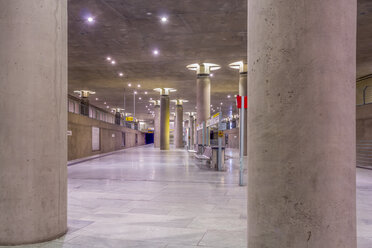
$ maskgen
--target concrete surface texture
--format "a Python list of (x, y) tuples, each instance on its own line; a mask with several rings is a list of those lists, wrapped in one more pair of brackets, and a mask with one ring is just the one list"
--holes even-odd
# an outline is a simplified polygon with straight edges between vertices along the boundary
[(184, 147), (183, 138), (183, 106), (181, 105), (176, 105), (176, 112), (175, 131), (175, 147), (178, 148), (182, 148)]
[[(187, 64), (202, 62), (206, 59), (210, 62), (225, 66), (218, 71), (213, 79), (212, 92), (218, 94), (225, 92), (234, 95), (239, 91), (236, 82), (238, 76), (235, 71), (229, 69), (227, 64), (246, 58), (246, 35), (247, 29), (246, 0), (204, 0), (199, 2), (166, 0), (157, 1), (139, 0), (102, 0), (98, 1), (84, 0), (75, 1), (69, 0), (69, 7), (69, 67), (69, 94), (82, 87), (97, 91), (96, 96), (101, 99), (97, 102), (98, 107), (105, 108), (103, 102), (107, 101), (110, 106), (119, 107), (123, 105), (123, 82), (141, 82), (141, 87), (138, 91), (138, 95), (142, 97), (142, 101), (146, 101), (150, 98), (159, 99), (159, 95), (152, 91), (155, 87), (166, 87), (178, 89), (171, 97), (189, 99), (190, 103), (184, 106), (186, 112), (195, 111), (196, 101), (195, 75), (184, 69)], [(136, 104), (136, 114), (139, 119), (152, 119), (144, 105)], [(95, 21), (92, 25), (85, 22), (85, 10), (95, 17)], [(126, 109), (133, 110), (133, 95), (127, 95)], [(112, 66), (105, 61), (106, 56), (110, 56), (116, 60), (116, 65)], [(163, 15), (168, 17), (168, 22), (163, 23), (159, 20)], [(225, 105), (223, 109), (228, 112), (228, 99), (224, 98)], [(118, 77), (117, 71), (123, 71), (124, 77)], [(157, 56), (152, 55), (155, 48), (160, 52)], [(217, 104), (220, 99), (214, 98), (212, 104)], [(148, 94), (144, 95), (145, 90)]]
[(155, 113), (154, 120), (154, 147), (156, 148), (160, 148), (160, 105), (158, 105), (156, 104), (154, 108), (154, 115)]
[(0, 5), (0, 27), (1, 31), (0, 42), (0, 112), (2, 116), (0, 122), (0, 244), (18, 244), (35, 242), (52, 239), (63, 234), (66, 230), (67, 214), (66, 202), (67, 180), (67, 136), (67, 1), (47, 0), (34, 1), (16, 0), (1, 0)]
[[(207, 121), (210, 117), (211, 93), (211, 83), (210, 76), (208, 75), (198, 75), (197, 78), (196, 86), (197, 90), (196, 94), (197, 98), (197, 102), (196, 106), (197, 110), (197, 117), (196, 121), (197, 125), (202, 125), (202, 123)], [(197, 132), (197, 142), (198, 144), (202, 144), (203, 131), (201, 130)]]
[(160, 104), (160, 149), (163, 150), (169, 150), (170, 144), (170, 122), (169, 124), (170, 118), (170, 111), (169, 107), (170, 103), (169, 95), (161, 95)]
[(325, 247), (356, 248), (355, 189), (355, 97), (356, 1), (340, 0), (324, 0), (309, 4), (295, 0), (282, 1), (268, 0), (249, 0), (248, 15), (248, 54), (249, 129), (248, 196), (248, 248), (274, 247), (279, 248), (296, 248), (301, 247), (314, 248)]
[[(17, 248), (123, 248), (195, 248), (199, 247), (212, 248), (245, 248), (247, 224), (246, 213), (246, 187), (238, 187), (238, 151), (227, 150), (227, 156), (233, 158), (226, 161), (227, 173), (201, 170), (194, 159), (184, 150), (161, 151), (150, 146), (145, 146), (123, 150), (109, 156), (75, 165), (69, 167), (68, 234), (54, 241), (27, 246), (17, 246)], [(372, 171), (358, 168), (357, 177), (358, 248), (370, 248), (372, 243), (372, 194)]]
[[(72, 136), (68, 136), (68, 161), (81, 158), (114, 151), (135, 146), (140, 146), (145, 144), (145, 133), (121, 126), (101, 121), (84, 116), (68, 112), (68, 130), (72, 132)], [(100, 130), (100, 149), (96, 151), (92, 151), (92, 127), (98, 127)], [(125, 145), (123, 146), (123, 133), (125, 133)], [(136, 134), (137, 136), (137, 144), (136, 141)]]

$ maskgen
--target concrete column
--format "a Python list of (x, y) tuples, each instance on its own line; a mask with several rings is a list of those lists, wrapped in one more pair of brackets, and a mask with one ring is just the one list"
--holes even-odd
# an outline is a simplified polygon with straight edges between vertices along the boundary
[(54, 239), (64, 234), (67, 229), (67, 89), (67, 0), (0, 0), (0, 7), (0, 111), (1, 115), (0, 124), (0, 245), (12, 245), (32, 243)]
[(161, 96), (160, 115), (160, 150), (169, 150), (170, 138), (170, 133), (169, 120), (170, 116), (169, 107), (170, 102), (169, 95), (163, 95)]
[(195, 121), (194, 116), (191, 112), (189, 119), (190, 127), (190, 133), (191, 131), (190, 135), (191, 141), (190, 139), (191, 148), (194, 149), (195, 139), (194, 140), (195, 132)]
[(322, 247), (343, 248), (356, 248), (355, 118), (356, 22), (356, 1), (342, 0), (303, 1), (293, 0), (279, 1), (273, 0), (248, 0), (248, 41), (249, 95), (248, 184), (248, 248), (274, 247), (279, 248), (318, 248)]
[(158, 101), (153, 101), (154, 107), (154, 111), (155, 115), (154, 120), (154, 147), (156, 148), (160, 148), (160, 100), (156, 100)]
[[(246, 63), (242, 61), (238, 61), (230, 64), (230, 67), (234, 69), (238, 69), (239, 71), (239, 95), (242, 96), (247, 96), (247, 63)], [(247, 109), (241, 108), (238, 112), (244, 111), (244, 121), (245, 125), (243, 126), (244, 130), (247, 130), (248, 120), (248, 118)], [(246, 131), (244, 134), (244, 156), (247, 156), (248, 151), (247, 144), (247, 140), (248, 134)], [(239, 145), (240, 148), (240, 143)], [(240, 142), (240, 138), (239, 141)]]
[(176, 105), (176, 113), (175, 132), (175, 142), (176, 148), (182, 148), (184, 147), (183, 140), (183, 106), (181, 105)]
[(160, 150), (169, 150), (170, 146), (170, 128), (169, 124), (170, 118), (170, 114), (169, 103), (170, 105), (169, 93), (176, 90), (169, 88), (158, 88), (154, 90), (161, 92), (159, 93), (161, 94), (160, 105)]
[[(203, 121), (204, 122), (210, 118), (210, 96), (211, 86), (210, 73), (211, 71), (220, 69), (219, 65), (208, 63), (202, 63), (198, 64), (192, 64), (187, 66), (188, 69), (196, 71), (197, 75), (197, 84), (196, 88), (197, 94), (197, 125), (202, 125)], [(197, 135), (197, 143), (200, 144), (202, 143), (202, 138), (203, 134), (201, 130)], [(206, 137), (206, 130), (204, 130), (204, 137)]]
[(176, 112), (175, 121), (175, 141), (174, 141), (176, 148), (182, 148), (184, 147), (183, 140), (183, 103), (189, 101), (182, 99), (178, 99), (176, 100), (172, 100), (173, 103), (174, 101), (176, 105), (175, 114)]

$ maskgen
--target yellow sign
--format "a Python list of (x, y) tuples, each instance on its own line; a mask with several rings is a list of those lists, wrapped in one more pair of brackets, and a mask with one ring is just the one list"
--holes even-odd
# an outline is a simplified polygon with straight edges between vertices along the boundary
[(129, 116), (131, 117), (126, 117), (126, 121), (133, 121), (133, 117)]
[(218, 131), (218, 137), (223, 137), (224, 133), (223, 135), (223, 131)]
[(217, 113), (216, 114), (211, 117), (213, 118), (218, 117), (220, 113), (219, 112)]

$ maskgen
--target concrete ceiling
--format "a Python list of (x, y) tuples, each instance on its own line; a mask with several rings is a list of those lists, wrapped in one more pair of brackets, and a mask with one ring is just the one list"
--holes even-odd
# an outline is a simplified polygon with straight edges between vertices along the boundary
[[(228, 100), (227, 95), (232, 96), (238, 92), (238, 72), (227, 67), (229, 63), (245, 59), (247, 50), (246, 46), (247, 16), (247, 0), (135, 0), (69, 0), (69, 93), (73, 94), (74, 90), (85, 89), (93, 90), (97, 93), (90, 101), (99, 107), (105, 108), (104, 101), (111, 107), (124, 107), (124, 90), (126, 95), (126, 112), (133, 112), (133, 87), (140, 83), (141, 89), (136, 88), (142, 100), (136, 102), (136, 116), (141, 119), (151, 118), (146, 107), (150, 98), (159, 99), (159, 93), (153, 91), (154, 88), (163, 87), (176, 88), (177, 92), (171, 94), (171, 99), (182, 98), (191, 101), (184, 105), (185, 111), (195, 111), (196, 99), (195, 83), (196, 79), (195, 73), (186, 69), (186, 65), (198, 62), (209, 62), (221, 65), (222, 69), (215, 72), (212, 81), (212, 104), (216, 106), (223, 102), (223, 112), (227, 113), (230, 109), (235, 110), (233, 97)], [(357, 69), (357, 78), (367, 75), (372, 73), (372, 0), (358, 0)], [(106, 61), (108, 55), (118, 62), (113, 66)], [(95, 23), (88, 23), (85, 19), (89, 16), (94, 16)], [(163, 24), (160, 20), (162, 16), (168, 16), (168, 22)], [(152, 55), (155, 49), (159, 50), (159, 56)], [(118, 72), (124, 72), (124, 77), (119, 77)], [(126, 85), (132, 83), (131, 89)], [(147, 91), (148, 95), (143, 94)]]

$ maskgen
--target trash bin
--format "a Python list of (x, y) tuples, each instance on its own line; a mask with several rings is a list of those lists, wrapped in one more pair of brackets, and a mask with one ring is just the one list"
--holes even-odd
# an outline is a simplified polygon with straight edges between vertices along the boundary
[[(210, 168), (213, 169), (218, 170), (218, 153), (219, 151), (218, 146), (213, 146), (212, 149), (212, 158), (210, 164)], [(221, 158), (221, 171), (225, 171), (226, 170), (225, 163), (225, 147), (221, 147), (221, 153), (222, 151)]]

